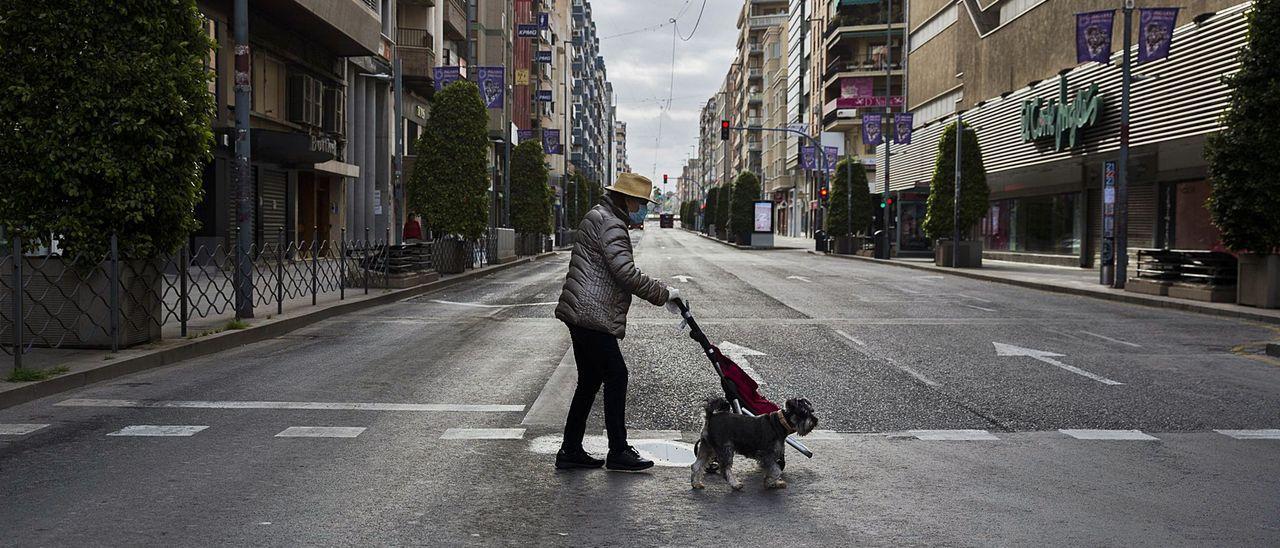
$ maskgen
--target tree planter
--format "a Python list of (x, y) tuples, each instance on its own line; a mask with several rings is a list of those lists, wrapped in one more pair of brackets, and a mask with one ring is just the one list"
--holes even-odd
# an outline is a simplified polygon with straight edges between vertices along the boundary
[[(23, 304), (25, 322), (24, 341), (39, 347), (84, 348), (103, 349), (112, 348), (112, 321), (110, 265), (106, 262), (88, 271), (65, 262), (60, 258), (24, 258), (25, 297)], [(160, 340), (164, 311), (160, 296), (164, 293), (163, 278), (157, 261), (134, 260), (120, 262), (119, 313), (119, 345), (123, 348)], [(0, 308), (8, 312), (13, 310), (12, 276), (4, 276), (0, 284)], [(13, 330), (5, 330), (0, 344), (12, 345)]]
[(1238, 271), (1237, 298), (1238, 304), (1263, 308), (1280, 308), (1280, 255), (1271, 254), (1265, 255), (1243, 253), (1238, 256)]
[(840, 236), (835, 239), (834, 253), (845, 255), (853, 255), (862, 249), (863, 237), (853, 236)]
[(959, 264), (956, 264), (952, 257), (953, 248), (952, 241), (943, 239), (935, 247), (935, 265), (945, 267), (978, 268), (982, 267), (982, 243), (974, 240), (962, 240), (959, 245)]
[(435, 248), (435, 260), (436, 270), (442, 274), (455, 274), (462, 273), (471, 262), (471, 255), (465, 242), (454, 238), (446, 238), (437, 241)]

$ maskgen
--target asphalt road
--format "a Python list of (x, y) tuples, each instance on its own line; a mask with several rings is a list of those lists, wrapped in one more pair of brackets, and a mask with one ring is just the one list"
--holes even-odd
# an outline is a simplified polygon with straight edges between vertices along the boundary
[[(821, 417), (812, 460), (791, 456), (784, 491), (765, 491), (753, 464), (744, 465), (745, 492), (733, 493), (717, 478), (700, 492), (688, 489), (687, 446), (700, 426), (698, 402), (717, 391), (715, 376), (696, 344), (678, 330), (676, 317), (637, 301), (623, 346), (632, 373), (627, 419), (636, 443), (668, 463), (646, 474), (556, 473), (550, 463), (574, 376), (567, 332), (551, 315), (565, 271), (568, 253), (453, 288), (335, 319), (274, 339), (0, 411), (0, 545), (514, 545), (703, 545), (729, 542), (754, 545), (1277, 545), (1280, 535), (1280, 438), (1280, 421), (1280, 361), (1261, 355), (1260, 342), (1278, 338), (1274, 326), (1093, 300), (883, 265), (823, 258), (799, 250), (739, 251), (682, 231), (650, 228), (635, 234), (638, 264), (648, 273), (683, 289), (705, 331), (754, 370), (772, 400), (807, 396)], [(591, 433), (604, 428), (597, 405)]]

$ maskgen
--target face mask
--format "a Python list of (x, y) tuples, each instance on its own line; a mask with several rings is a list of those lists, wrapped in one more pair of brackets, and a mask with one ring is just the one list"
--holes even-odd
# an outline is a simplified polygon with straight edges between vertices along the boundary
[(629, 214), (631, 224), (643, 224), (647, 215), (648, 209), (648, 205), (646, 204), (637, 211)]

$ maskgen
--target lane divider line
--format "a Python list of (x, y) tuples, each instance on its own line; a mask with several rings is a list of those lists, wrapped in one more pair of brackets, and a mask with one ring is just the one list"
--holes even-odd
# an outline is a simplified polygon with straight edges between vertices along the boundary
[(1254, 429), (1236, 430), (1225, 429), (1221, 430), (1215, 430), (1215, 432), (1240, 440), (1280, 440), (1280, 429)]
[(26, 435), (44, 428), (50, 426), (49, 424), (17, 423), (0, 424), (0, 435), (8, 435), (19, 436)]
[(1136, 348), (1141, 348), (1142, 346), (1138, 344), (1118, 339), (1095, 333), (1088, 331), (1080, 330), (1081, 333), (1112, 342), (1125, 345)]
[(274, 436), (280, 438), (294, 437), (301, 438), (355, 438), (365, 431), (366, 427), (327, 427), (305, 426), (295, 426), (287, 428)]
[(906, 434), (917, 439), (925, 441), (999, 441), (1000, 439), (986, 430), (982, 430), (960, 429), (961, 430), (908, 430)]
[(441, 435), (440, 439), (445, 440), (515, 440), (522, 439), (525, 432), (525, 428), (449, 428)]
[(1139, 430), (1117, 430), (1095, 429), (1060, 429), (1059, 432), (1076, 439), (1085, 440), (1118, 440), (1141, 441), (1158, 441), (1158, 438), (1144, 433)]
[(210, 427), (209, 426), (199, 425), (131, 425), (106, 435), (111, 436), (163, 437), (189, 437)]
[(455, 306), (492, 309), (497, 308), (526, 307), (556, 305), (558, 301), (537, 302), (531, 303), (496, 304), (468, 303), (434, 299), (428, 302)]
[(414, 412), (520, 412), (525, 410), (523, 405), (471, 404), (417, 404), (393, 403), (324, 402), (237, 401), (173, 401), (98, 399), (70, 399), (55, 404), (55, 406), (74, 407), (163, 408), (222, 409), (321, 410), (395, 411)]
[(925, 376), (909, 366), (898, 363), (892, 358), (874, 355), (869, 351), (865, 349), (866, 343), (850, 335), (844, 331), (837, 329), (835, 332), (851, 342), (864, 348), (853, 347), (855, 350), (873, 360), (879, 360), (889, 364), (912, 377), (918, 381), (930, 387), (937, 387), (941, 384)]

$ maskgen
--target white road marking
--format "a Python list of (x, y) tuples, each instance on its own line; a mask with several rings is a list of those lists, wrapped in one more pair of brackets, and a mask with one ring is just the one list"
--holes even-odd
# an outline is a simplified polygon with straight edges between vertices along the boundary
[(750, 365), (748, 358), (750, 356), (762, 356), (766, 355), (765, 353), (726, 341), (718, 345), (722, 353), (738, 364), (743, 371), (757, 382), (758, 385), (762, 387), (766, 386), (766, 382)]
[[(859, 352), (874, 360), (879, 360), (889, 364), (928, 386), (933, 387), (941, 386), (939, 383), (927, 377), (910, 367), (899, 363), (888, 357), (874, 355), (864, 348), (854, 348)], [(860, 346), (865, 347), (866, 343), (850, 335), (842, 330), (835, 330), (839, 335)]]
[(275, 437), (295, 437), (318, 438), (355, 438), (367, 429), (363, 427), (320, 427), (294, 426), (286, 429), (275, 435)]
[(840, 433), (830, 430), (812, 430), (810, 433), (804, 436), (799, 438), (804, 441), (815, 440), (821, 441), (842, 440), (846, 439)]
[(939, 275), (935, 276), (918, 276), (914, 278), (917, 279), (924, 280), (931, 279), (943, 279), (946, 277)]
[(896, 287), (894, 288), (904, 293), (913, 294), (920, 294), (921, 292), (905, 288), (900, 287)]
[(965, 303), (956, 303), (962, 306), (983, 311), (990, 312), (996, 312), (996, 310), (994, 309), (982, 307)]
[(688, 283), (689, 280), (692, 279), (690, 276), (684, 275), (674, 275), (676, 276), (672, 276), (672, 278), (681, 282), (682, 283)]
[(165, 401), (143, 400), (89, 399), (70, 399), (54, 405), (58, 406), (81, 407), (165, 408), (231, 409), (314, 410), (404, 411), (411, 412), (524, 412), (524, 405), (472, 404), (416, 404), (392, 403), (323, 402), (234, 401)]
[(522, 439), (525, 432), (525, 428), (449, 428), (441, 435), (440, 439), (457, 440), (486, 440), (509, 439)]
[(1081, 333), (1112, 342), (1120, 344), (1126, 345), (1137, 348), (1141, 348), (1141, 345), (1095, 333), (1088, 331), (1080, 330)]
[(430, 302), (449, 305), (476, 308), (482, 308), (491, 309), (496, 308), (525, 307), (555, 305), (559, 302), (554, 301), (527, 303), (503, 304), (495, 304), (467, 303), (433, 299)]
[(785, 279), (793, 279), (801, 281), (807, 283), (813, 283), (807, 277), (801, 276), (791, 275), (793, 276), (789, 276)]
[(1127, 440), (1150, 441), (1158, 441), (1158, 438), (1149, 435), (1144, 433), (1139, 430), (1116, 430), (1094, 429), (1060, 429), (1059, 432), (1077, 439), (1084, 440)]
[(112, 433), (106, 434), (109, 436), (133, 436), (156, 437), (187, 437), (209, 428), (208, 426), (186, 425), (132, 425)]
[(1123, 383), (1100, 376), (1076, 367), (1058, 361), (1052, 358), (1064, 356), (1061, 354), (1024, 348), (997, 342), (993, 342), (998, 356), (1026, 356), (1108, 385), (1123, 385)]
[(962, 429), (960, 430), (908, 430), (907, 434), (921, 440), (930, 441), (999, 441), (999, 438), (984, 430), (978, 430)]
[(28, 434), (49, 426), (49, 424), (15, 423), (17, 424), (0, 424), (0, 435), (12, 435), (19, 436)]
[(964, 294), (955, 294), (957, 296), (968, 299), (986, 303), (991, 303), (992, 301), (972, 296)]
[(847, 339), (852, 342), (860, 346), (866, 346), (866, 343), (859, 339), (854, 337), (842, 330), (836, 330), (836, 333)]
[[(679, 467), (687, 469), (693, 461), (693, 448), (691, 444), (668, 440), (643, 440), (637, 439), (633, 445), (645, 457), (654, 461), (655, 465), (661, 467)], [(562, 445), (562, 435), (548, 435), (530, 439), (528, 450), (536, 454), (555, 455)], [(607, 436), (586, 435), (583, 440), (582, 445), (587, 452), (603, 457), (608, 451)]]
[(1280, 429), (1257, 429), (1235, 430), (1225, 429), (1223, 430), (1215, 430), (1215, 432), (1240, 440), (1254, 440), (1258, 439), (1273, 440), (1280, 440)]
[[(633, 439), (637, 440), (641, 439), (654, 440), (680, 440), (683, 434), (678, 430), (628, 430), (627, 435), (628, 439)], [(607, 436), (607, 431), (602, 431), (602, 435)]]

